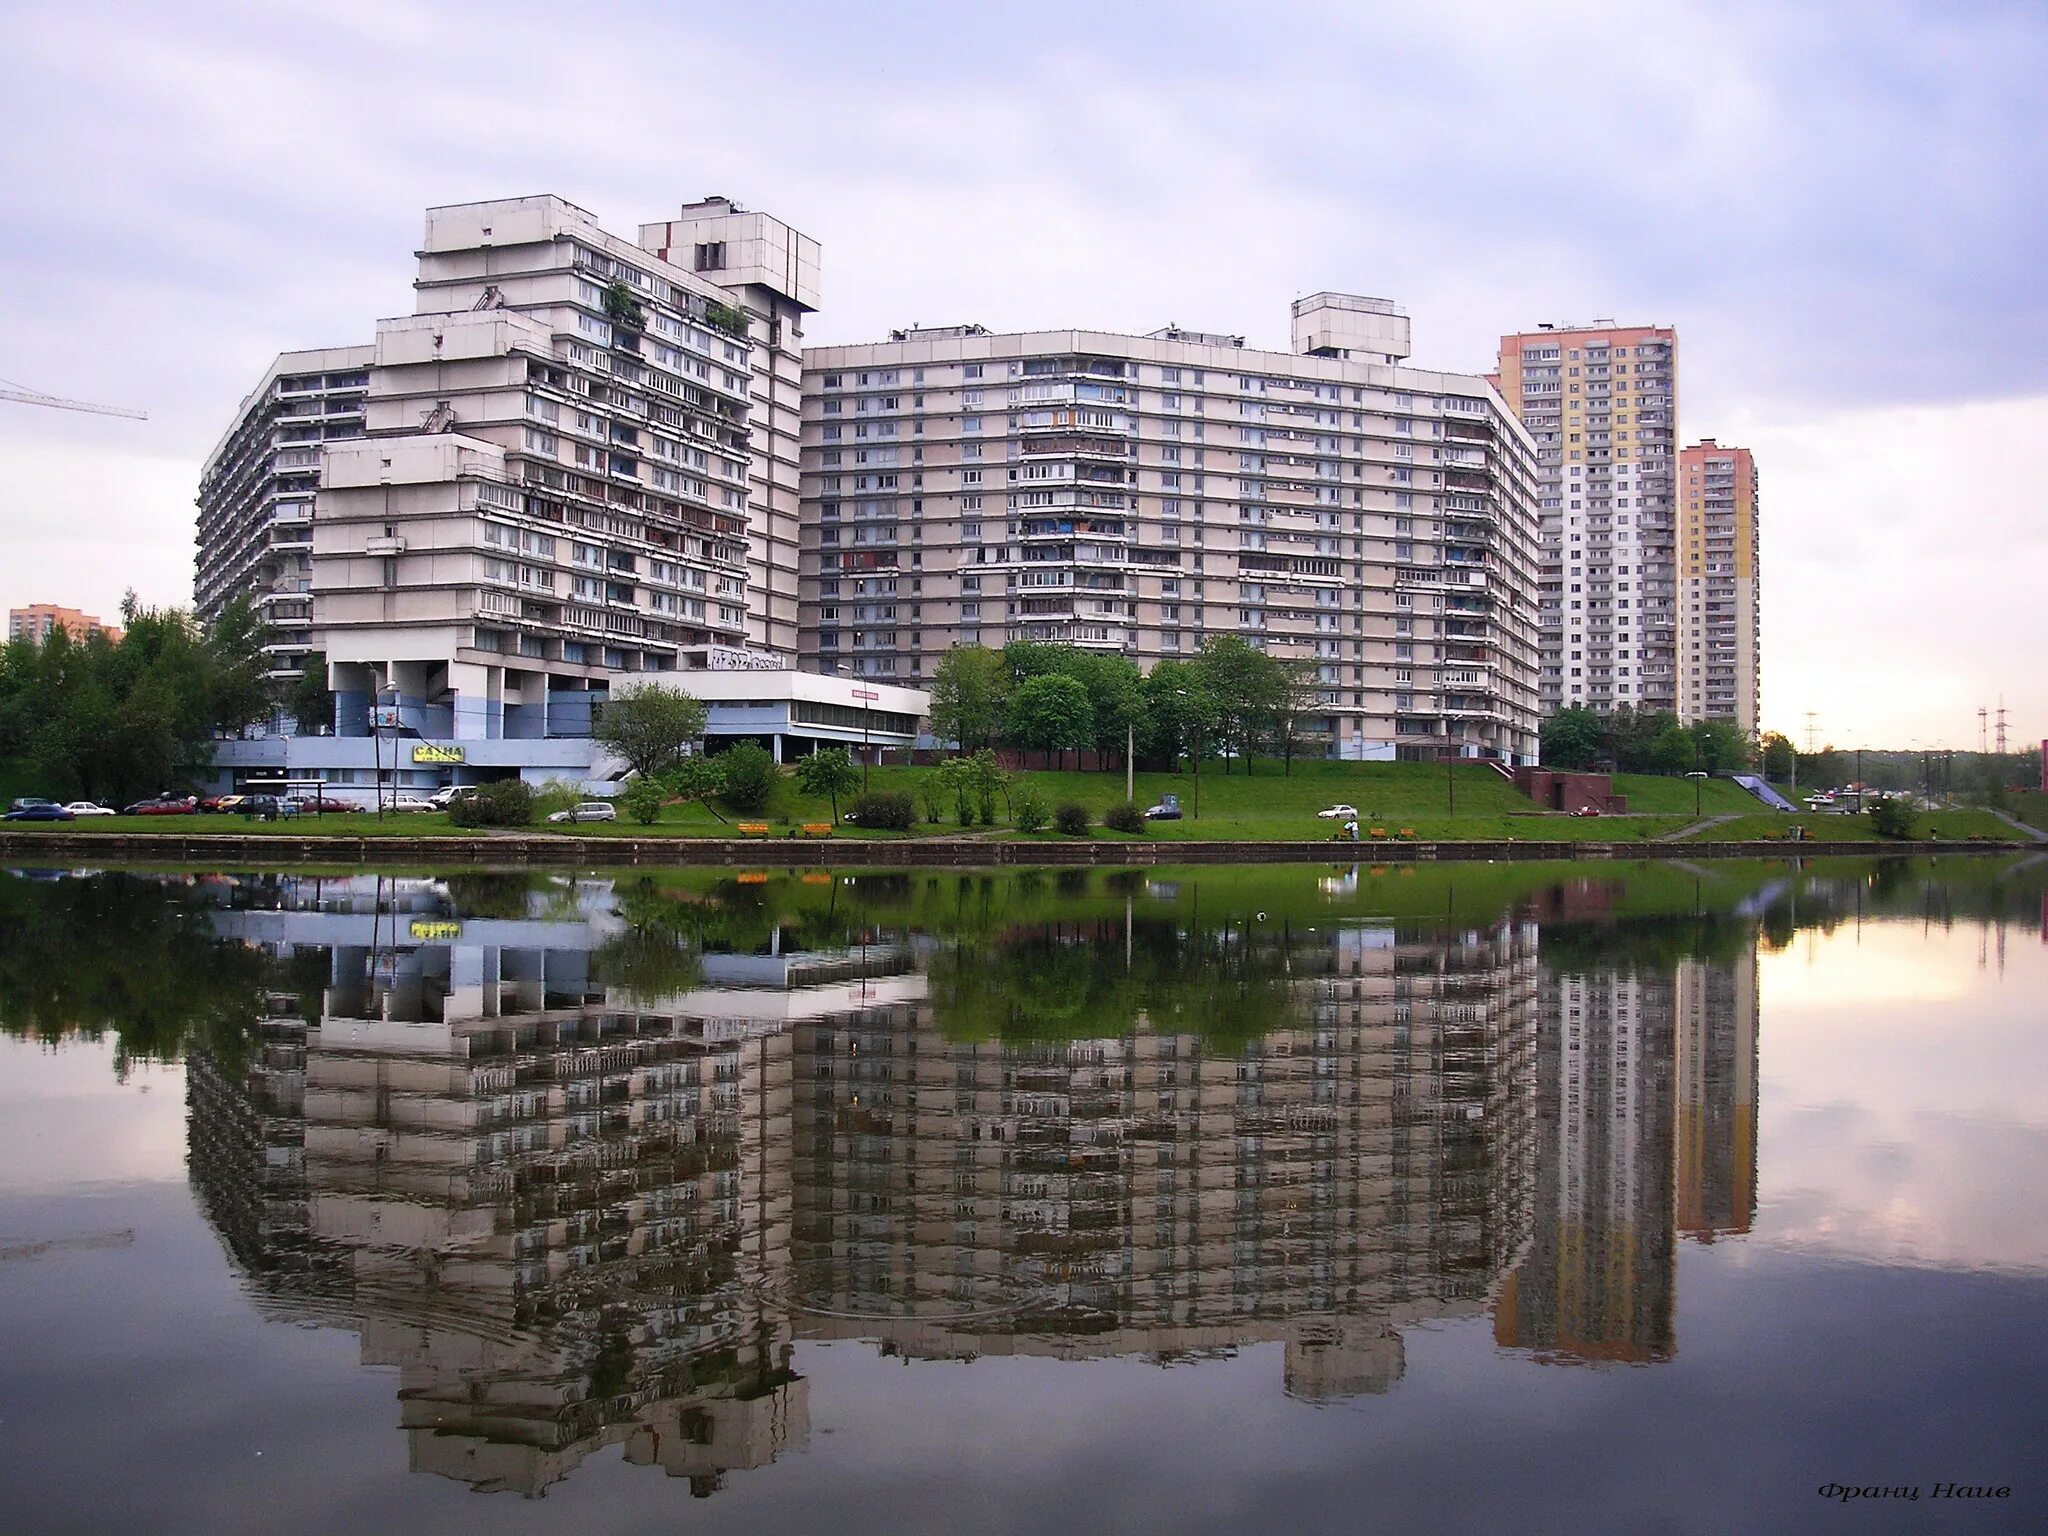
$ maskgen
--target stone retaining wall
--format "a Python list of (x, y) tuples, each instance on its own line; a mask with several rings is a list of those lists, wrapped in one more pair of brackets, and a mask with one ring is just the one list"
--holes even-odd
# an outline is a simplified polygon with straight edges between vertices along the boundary
[(69, 831), (0, 831), (0, 857), (41, 861), (176, 861), (213, 865), (290, 863), (363, 864), (367, 863), (840, 867), (1146, 866), (1221, 863), (1392, 864), (1435, 861), (1692, 859), (1738, 857), (1893, 856), (2035, 850), (2032, 843), (1755, 841), (1682, 843), (1489, 841), (1360, 843), (1101, 840), (1036, 842), (954, 839), (699, 839), (615, 836), (593, 837), (518, 834), (366, 838), (222, 833), (96, 833)]

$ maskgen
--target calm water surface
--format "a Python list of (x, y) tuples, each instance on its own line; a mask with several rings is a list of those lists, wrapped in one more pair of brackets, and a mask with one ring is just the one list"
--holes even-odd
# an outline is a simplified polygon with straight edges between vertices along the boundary
[[(700, 1531), (2006, 1531), (2048, 1527), (2041, 1463), (2048, 1307), (2048, 859), (844, 875), (703, 871), (413, 876), (51, 871), (0, 872), (0, 1527), (19, 1532)], [(1822, 1499), (1826, 1485), (1920, 1489), (1919, 1501)], [(1936, 1500), (1942, 1484), (2011, 1488), (2005, 1500)]]

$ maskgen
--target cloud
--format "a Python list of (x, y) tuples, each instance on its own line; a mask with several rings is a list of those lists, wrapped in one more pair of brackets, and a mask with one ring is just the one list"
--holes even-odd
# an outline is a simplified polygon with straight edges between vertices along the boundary
[[(825, 243), (825, 307), (809, 327), (813, 344), (868, 339), (909, 321), (1149, 330), (1169, 320), (1285, 346), (1285, 301), (1323, 286), (1382, 294), (1412, 310), (1420, 364), (1484, 369), (1501, 331), (1600, 314), (1677, 323), (1683, 334), (1682, 431), (1758, 438), (1776, 550), (1832, 538), (1840, 494), (1807, 478), (1815, 438), (1908, 406), (1943, 412), (2048, 394), (2048, 309), (2035, 258), (2048, 217), (2048, 140), (2034, 83), (2048, 66), (2048, 22), (2036, 7), (1479, 4), (1448, 12), (1417, 7), (1039, 6), (1026, 26), (1002, 7), (761, 5), (740, 26), (669, 5), (421, 7), (366, 1), (334, 12), (232, 2), (149, 8), (43, 7), (15, 18), (0, 123), (15, 151), (0, 176), (14, 236), (0, 251), (1, 372), (55, 392), (147, 406), (147, 427), (0, 406), (0, 452), (19, 473), (0, 492), (10, 533), (36, 529), (46, 559), (9, 577), (0, 596), (109, 605), (130, 581), (157, 602), (186, 596), (191, 486), (236, 404), (277, 350), (366, 339), (377, 316), (410, 310), (411, 259), (426, 205), (537, 191), (559, 191), (623, 233), (711, 190), (775, 211)], [(1929, 618), (1928, 697), (1994, 686), (1984, 659), (1940, 624), (1981, 610), (1974, 572), (1915, 596)], [(1933, 542), (2000, 528), (1942, 490), (1958, 465), (1894, 442), (1905, 524)], [(1870, 609), (1793, 563), (1768, 578), (1839, 641)], [(1785, 598), (1772, 596), (1767, 675), (1796, 676), (1813, 653), (1780, 648)], [(95, 544), (136, 550), (135, 571), (87, 557)]]

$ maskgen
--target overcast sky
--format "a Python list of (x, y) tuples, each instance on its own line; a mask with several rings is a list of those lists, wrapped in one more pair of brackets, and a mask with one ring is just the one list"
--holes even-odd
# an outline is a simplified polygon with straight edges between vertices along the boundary
[(1754, 447), (1764, 481), (1765, 726), (1854, 744), (1976, 744), (1976, 706), (2006, 698), (2016, 742), (2048, 735), (2048, 683), (2040, 637), (2048, 520), (2030, 443), (2047, 440), (2048, 10), (2036, 0), (1745, 4), (1188, 4), (618, 4), (109, 6), (0, 0), (8, 45), (0, 64), (0, 376), (52, 393), (148, 409), (146, 424), (0, 403), (0, 601), (57, 601), (110, 615), (128, 586), (151, 604), (189, 601), (196, 473), (237, 404), (279, 349), (369, 340), (376, 317), (410, 312), (413, 259), (427, 205), (551, 191), (589, 208), (619, 235), (709, 192), (778, 214), (824, 244), (824, 300), (810, 342), (865, 341), (908, 322), (1149, 330), (1170, 321), (1285, 347), (1288, 300), (1324, 287), (1394, 297), (1413, 314), (1417, 364), (1477, 372), (1491, 367), (1501, 332), (1598, 316), (1679, 327), (1681, 433)]

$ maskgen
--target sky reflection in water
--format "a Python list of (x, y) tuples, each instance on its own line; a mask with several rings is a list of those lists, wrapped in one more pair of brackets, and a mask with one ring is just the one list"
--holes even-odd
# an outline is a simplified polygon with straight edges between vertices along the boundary
[(732, 878), (731, 874), (1, 879), (0, 1282), (0, 1469), (18, 1529), (273, 1530), (280, 1507), (304, 1530), (542, 1528), (570, 1515), (620, 1529), (1103, 1529), (1472, 1529), (1930, 1529), (1930, 1509), (1825, 1505), (1820, 1483), (2006, 1482), (2015, 1499), (1968, 1513), (1971, 1530), (2030, 1526), (2048, 1224), (2042, 867), (1976, 859), (1952, 865), (1306, 869)]

